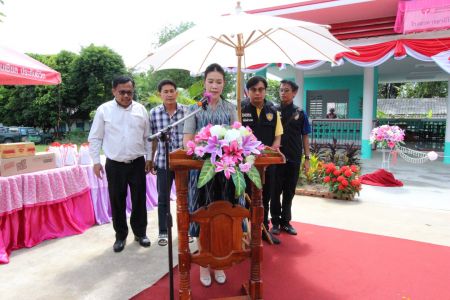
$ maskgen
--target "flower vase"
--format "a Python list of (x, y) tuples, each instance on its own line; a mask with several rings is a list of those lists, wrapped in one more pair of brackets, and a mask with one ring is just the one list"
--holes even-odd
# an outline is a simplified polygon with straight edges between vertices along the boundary
[(383, 147), (382, 149), (381, 147), (382, 157), (381, 168), (386, 170), (389, 171), (390, 171), (390, 165), (391, 149), (389, 149), (385, 147)]

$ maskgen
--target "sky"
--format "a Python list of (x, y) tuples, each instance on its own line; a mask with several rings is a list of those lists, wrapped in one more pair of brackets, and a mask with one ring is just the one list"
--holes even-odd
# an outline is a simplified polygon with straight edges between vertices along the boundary
[[(158, 38), (158, 34), (165, 26), (174, 26), (187, 21), (196, 22), (207, 14), (213, 16), (233, 12), (236, 5), (236, 0), (84, 0), (4, 0), (4, 5), (0, 5), (0, 11), (6, 15), (0, 23), (0, 44), (24, 53), (55, 54), (63, 50), (79, 53), (82, 47), (88, 47), (91, 43), (97, 46), (107, 46), (122, 56), (127, 67), (133, 67), (151, 53)], [(273, 6), (300, 1), (266, 0), (241, 0), (241, 6), (243, 10), (248, 10)]]

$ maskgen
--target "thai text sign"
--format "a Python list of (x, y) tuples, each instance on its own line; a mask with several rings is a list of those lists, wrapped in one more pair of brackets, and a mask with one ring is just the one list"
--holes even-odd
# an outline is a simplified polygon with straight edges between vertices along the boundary
[(404, 18), (404, 33), (405, 33), (434, 30), (450, 28), (450, 4), (446, 1), (433, 1), (436, 2), (433, 6), (431, 1), (427, 1), (428, 7), (410, 7), (409, 10), (407, 5), (406, 8)]

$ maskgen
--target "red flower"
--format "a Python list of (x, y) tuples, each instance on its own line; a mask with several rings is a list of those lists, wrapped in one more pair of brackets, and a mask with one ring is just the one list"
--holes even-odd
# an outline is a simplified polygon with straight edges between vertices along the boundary
[(348, 186), (348, 181), (345, 179), (344, 178), (341, 182), (341, 183), (344, 187)]
[(351, 185), (355, 187), (356, 187), (360, 186), (360, 180), (359, 179), (355, 179), (351, 181)]
[(354, 165), (351, 165), (350, 167), (352, 171), (353, 172), (357, 172), (358, 171), (358, 167)]
[(344, 174), (346, 177), (351, 177), (353, 173), (350, 169), (349, 169), (345, 171)]
[(331, 182), (329, 181), (331, 180), (330, 176), (325, 176), (323, 180), (325, 183)]
[(338, 186), (338, 189), (342, 191), (343, 190), (346, 188), (341, 184)]
[(340, 170), (337, 170), (337, 169), (332, 173), (336, 176), (339, 176), (341, 174)]
[(344, 181), (344, 177), (342, 176), (338, 176), (337, 179), (338, 182), (342, 182), (343, 179)]

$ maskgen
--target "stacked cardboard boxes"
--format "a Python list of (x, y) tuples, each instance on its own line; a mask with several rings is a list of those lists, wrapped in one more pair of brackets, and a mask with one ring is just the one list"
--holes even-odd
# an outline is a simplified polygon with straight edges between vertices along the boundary
[(9, 176), (27, 173), (56, 168), (55, 156), (54, 153), (49, 153), (45, 152), (41, 153), (36, 153), (34, 143), (27, 142), (25, 143), (20, 143), (0, 144), (0, 176)]

